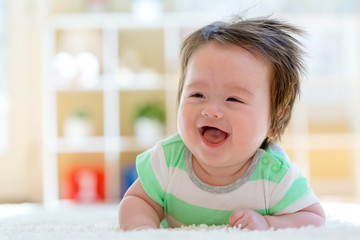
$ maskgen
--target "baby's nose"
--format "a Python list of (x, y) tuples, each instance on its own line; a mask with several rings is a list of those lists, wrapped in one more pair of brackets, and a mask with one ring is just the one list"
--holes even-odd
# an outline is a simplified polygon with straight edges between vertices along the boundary
[(215, 118), (220, 119), (224, 117), (224, 113), (220, 106), (214, 104), (209, 105), (205, 107), (202, 111), (202, 115), (205, 117)]

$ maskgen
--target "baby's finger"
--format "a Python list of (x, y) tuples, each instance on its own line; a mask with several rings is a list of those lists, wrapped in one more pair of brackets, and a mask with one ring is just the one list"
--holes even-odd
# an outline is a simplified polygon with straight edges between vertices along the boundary
[(237, 210), (235, 211), (230, 215), (229, 220), (229, 225), (233, 227), (239, 225), (237, 224), (241, 224), (241, 222), (239, 221), (244, 215), (244, 211), (242, 210)]

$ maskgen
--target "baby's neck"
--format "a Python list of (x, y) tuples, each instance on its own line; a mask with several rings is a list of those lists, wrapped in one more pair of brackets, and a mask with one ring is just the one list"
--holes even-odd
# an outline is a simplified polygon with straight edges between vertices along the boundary
[(210, 167), (202, 164), (193, 156), (192, 164), (195, 173), (200, 180), (207, 184), (214, 186), (226, 186), (236, 181), (243, 176), (248, 169), (252, 161), (252, 158), (241, 164), (240, 162), (237, 166), (234, 166), (219, 168)]

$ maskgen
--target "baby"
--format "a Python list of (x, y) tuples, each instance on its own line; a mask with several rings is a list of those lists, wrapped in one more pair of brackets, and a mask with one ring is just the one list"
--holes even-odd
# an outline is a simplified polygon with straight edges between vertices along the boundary
[(178, 114), (178, 134), (158, 143), (152, 148), (137, 157), (136, 165), (139, 177), (129, 189), (119, 205), (119, 227), (124, 230), (132, 230), (198, 224), (217, 225), (226, 225), (253, 230), (261, 230), (324, 224), (325, 216), (321, 205), (296, 166), (290, 162), (285, 152), (275, 141), (279, 139), (290, 119), (294, 103), (299, 94), (299, 78), (304, 69), (302, 59), (303, 51), (300, 43), (291, 34), (303, 34), (300, 29), (274, 19), (262, 18), (242, 20), (238, 18), (228, 22), (216, 22), (202, 28), (193, 33), (183, 42), (181, 50), (181, 72), (178, 96), (179, 105)]

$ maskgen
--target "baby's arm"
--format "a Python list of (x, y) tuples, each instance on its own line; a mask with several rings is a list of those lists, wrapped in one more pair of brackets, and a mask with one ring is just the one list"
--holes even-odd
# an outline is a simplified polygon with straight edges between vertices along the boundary
[(316, 203), (299, 211), (294, 213), (281, 215), (277, 216), (263, 216), (250, 209), (238, 210), (233, 212), (229, 219), (229, 224), (232, 226), (239, 226), (241, 223), (241, 229), (245, 228), (251, 230), (265, 230), (270, 228), (279, 229), (277, 228), (300, 227), (308, 225), (322, 226), (325, 222), (325, 214), (322, 207), (321, 207), (320, 203)]
[(160, 223), (164, 216), (164, 212), (162, 207), (154, 201), (147, 195), (142, 186), (138, 178), (134, 183), (129, 189), (120, 203), (118, 216), (120, 228), (123, 230), (139, 230), (149, 228), (159, 228)]
[(290, 214), (286, 214), (278, 216), (265, 216), (266, 219), (269, 224), (269, 226), (274, 228), (276, 229), (280, 228), (293, 227), (300, 227), (308, 225), (320, 226), (324, 224), (325, 222), (325, 214), (323, 209), (320, 203), (315, 203), (297, 212)]

